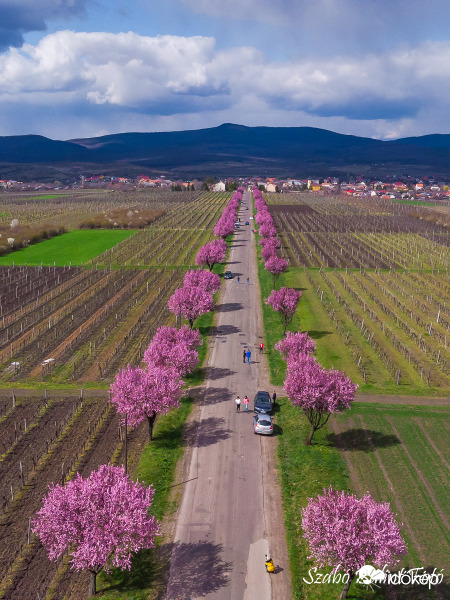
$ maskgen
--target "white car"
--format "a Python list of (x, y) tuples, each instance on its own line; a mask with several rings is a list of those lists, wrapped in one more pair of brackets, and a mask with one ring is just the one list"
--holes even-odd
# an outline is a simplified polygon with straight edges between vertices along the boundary
[(273, 435), (273, 425), (272, 420), (270, 415), (266, 414), (255, 414), (254, 419), (253, 425), (255, 434), (269, 435)]

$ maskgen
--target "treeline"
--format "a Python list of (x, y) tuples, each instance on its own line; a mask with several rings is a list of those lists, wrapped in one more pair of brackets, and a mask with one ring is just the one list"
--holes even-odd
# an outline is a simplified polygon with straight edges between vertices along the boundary
[(47, 224), (23, 225), (17, 224), (10, 227), (0, 227), (0, 256), (19, 249), (27, 247), (30, 245), (35, 244), (44, 240), (49, 239), (67, 232), (66, 226)]
[(87, 220), (80, 223), (79, 229), (132, 229), (143, 228), (163, 216), (167, 210), (120, 208), (97, 214)]

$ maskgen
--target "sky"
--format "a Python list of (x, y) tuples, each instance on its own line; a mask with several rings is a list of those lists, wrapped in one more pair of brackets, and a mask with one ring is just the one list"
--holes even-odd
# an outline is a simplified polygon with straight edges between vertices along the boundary
[(450, 0), (0, 0), (0, 136), (34, 134), (61, 140), (123, 132), (144, 132), (198, 129), (232, 122), (249, 126), (318, 127), (342, 133), (382, 139), (391, 139), (436, 133), (450, 133)]

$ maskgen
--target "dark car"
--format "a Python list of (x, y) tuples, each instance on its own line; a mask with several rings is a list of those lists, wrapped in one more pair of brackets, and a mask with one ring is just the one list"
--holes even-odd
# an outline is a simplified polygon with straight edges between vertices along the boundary
[(254, 399), (254, 412), (261, 414), (271, 414), (272, 408), (272, 401), (269, 393), (265, 391), (258, 391)]
[(249, 221), (247, 221), (246, 220), (245, 225), (249, 225)]
[(233, 277), (233, 275), (231, 271), (226, 271), (224, 274), (224, 279), (232, 279)]

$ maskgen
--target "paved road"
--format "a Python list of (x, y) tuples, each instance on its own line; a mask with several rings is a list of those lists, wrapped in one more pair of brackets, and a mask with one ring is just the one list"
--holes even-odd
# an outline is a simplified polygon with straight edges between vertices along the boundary
[[(196, 442), (193, 449), (189, 475), (185, 488), (177, 525), (167, 596), (169, 600), (212, 598), (219, 600), (250, 600), (289, 599), (289, 580), (286, 553), (277, 549), (283, 547), (283, 531), (277, 530), (271, 505), (280, 506), (274, 479), (273, 456), (277, 439), (254, 435), (252, 427), (253, 413), (236, 412), (234, 399), (237, 392), (242, 398), (247, 394), (251, 401), (257, 389), (268, 389), (264, 357), (259, 355), (261, 320), (259, 289), (257, 283), (255, 249), (250, 226), (244, 226), (236, 233), (229, 260), (229, 267), (235, 275), (235, 279), (226, 282), (217, 311), (217, 330), (210, 349), (207, 381)], [(279, 573), (271, 576), (264, 571), (264, 554), (270, 549), (271, 554), (276, 548), (278, 555), (272, 555), (277, 565), (281, 553), (286, 561)], [(243, 350), (249, 348), (252, 352), (250, 365), (243, 362)], [(251, 212), (241, 209), (240, 218), (243, 223)], [(250, 206), (250, 193), (245, 193), (243, 206)], [(281, 591), (272, 593), (273, 585)], [(242, 279), (238, 285), (237, 274)], [(280, 510), (276, 519), (282, 518)]]

